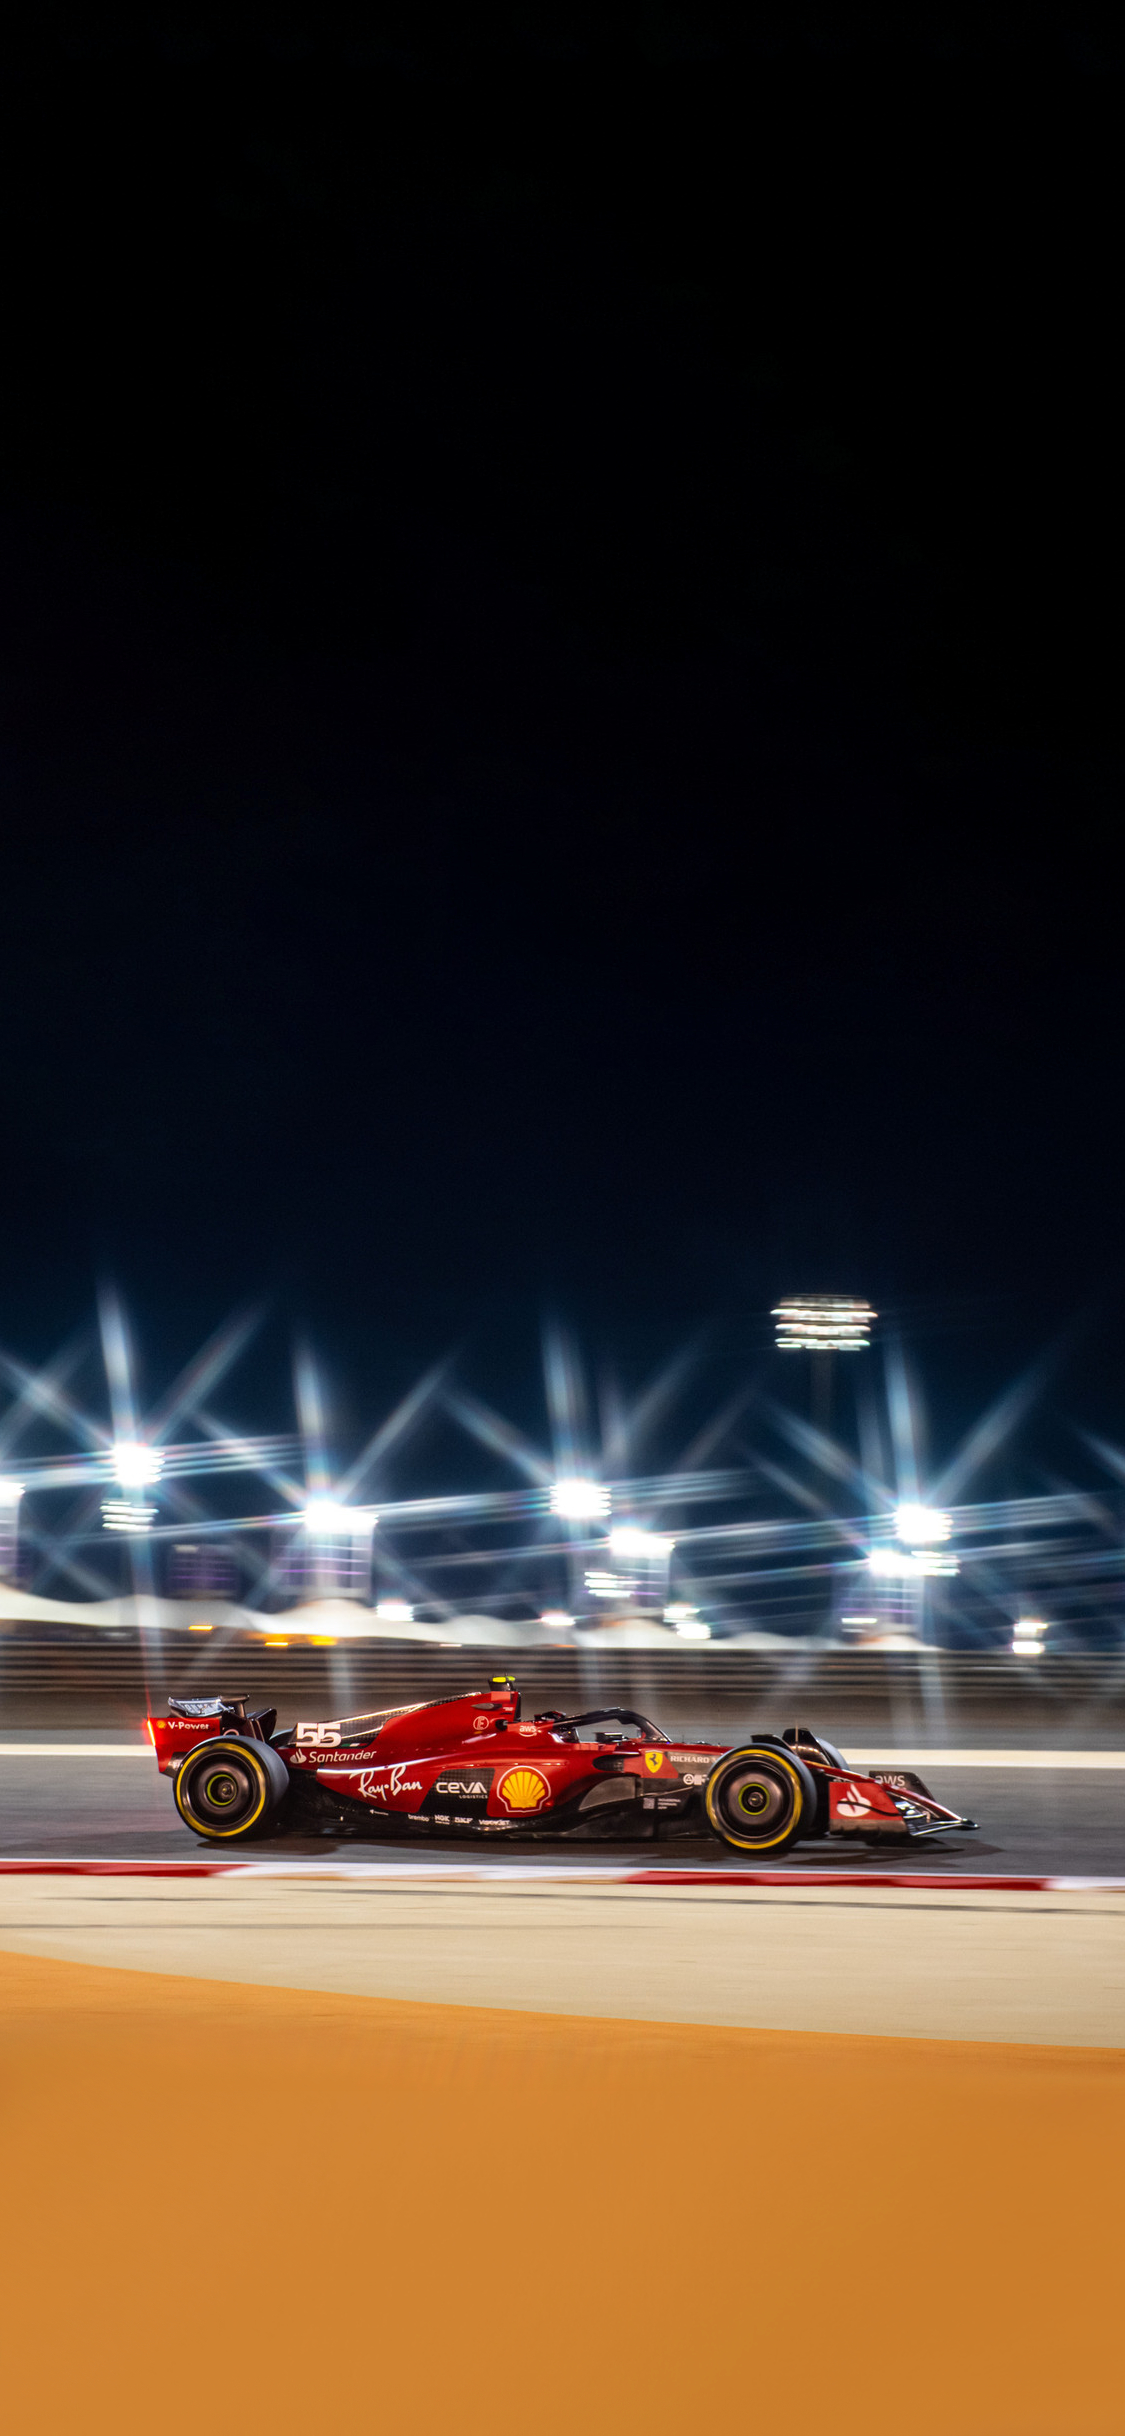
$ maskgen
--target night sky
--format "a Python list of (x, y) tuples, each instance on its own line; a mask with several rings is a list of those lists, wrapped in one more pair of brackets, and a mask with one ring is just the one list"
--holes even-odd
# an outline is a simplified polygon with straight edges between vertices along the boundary
[(246, 1425), (284, 1427), (289, 1337), (306, 1329), (364, 1423), (449, 1348), (480, 1391), (539, 1427), (539, 1326), (546, 1311), (634, 1381), (697, 1334), (727, 1383), (760, 1359), (779, 1292), (829, 1288), (868, 1296), (914, 1346), (947, 1437), (1023, 1362), (1072, 1325), (1060, 1406), (1121, 1437), (1121, 119), (1124, 53), (1115, 13), (1080, 8), (730, 9), (690, 7), (36, 9), (4, 36), (0, 981), (5, 1089), (0, 1341), (38, 1361), (89, 1314), (99, 1277), (118, 1280), (160, 1383), (235, 1302), (263, 1295), (271, 1319), (237, 1409)]

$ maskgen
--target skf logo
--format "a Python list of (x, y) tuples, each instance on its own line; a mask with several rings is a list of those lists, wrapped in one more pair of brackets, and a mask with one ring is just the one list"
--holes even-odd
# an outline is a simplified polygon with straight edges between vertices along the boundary
[(537, 1811), (550, 1797), (550, 1788), (547, 1780), (539, 1770), (523, 1764), (509, 1769), (500, 1779), (496, 1790), (510, 1811), (526, 1814)]
[(662, 1768), (664, 1756), (662, 1750), (645, 1750), (644, 1755), (645, 1764), (648, 1771), (653, 1774), (659, 1774)]
[(296, 1727), (296, 1740), (298, 1744), (315, 1746), (321, 1748), (338, 1746), (341, 1740), (340, 1731), (334, 1727), (315, 1723), (298, 1723)]

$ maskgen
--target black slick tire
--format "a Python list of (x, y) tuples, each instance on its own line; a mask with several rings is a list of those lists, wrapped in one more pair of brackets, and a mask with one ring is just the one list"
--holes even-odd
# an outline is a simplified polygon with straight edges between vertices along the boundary
[(269, 1745), (248, 1737), (224, 1735), (200, 1745), (183, 1760), (173, 1780), (174, 1800), (182, 1821), (207, 1843), (231, 1844), (267, 1833), (289, 1784), (289, 1773), (280, 1755)]
[(796, 1754), (781, 1746), (761, 1742), (725, 1754), (712, 1771), (705, 1790), (705, 1809), (712, 1830), (731, 1849), (777, 1857), (801, 1837), (815, 1831), (817, 1805), (816, 1788), (810, 1771)]

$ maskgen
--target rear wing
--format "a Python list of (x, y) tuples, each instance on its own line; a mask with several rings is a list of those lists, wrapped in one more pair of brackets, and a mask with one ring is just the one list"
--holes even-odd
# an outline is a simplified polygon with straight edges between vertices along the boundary
[(147, 1717), (146, 1727), (161, 1773), (174, 1772), (187, 1754), (201, 1743), (220, 1733), (234, 1733), (265, 1741), (270, 1739), (276, 1723), (276, 1708), (248, 1712), (245, 1696), (215, 1697), (205, 1699), (168, 1701), (162, 1714)]

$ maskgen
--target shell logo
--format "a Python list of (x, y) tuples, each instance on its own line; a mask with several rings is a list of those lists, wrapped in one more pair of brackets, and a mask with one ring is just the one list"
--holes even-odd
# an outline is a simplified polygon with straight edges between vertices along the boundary
[(550, 1797), (550, 1786), (544, 1775), (538, 1769), (520, 1764), (509, 1769), (498, 1782), (497, 1792), (509, 1810), (526, 1813), (538, 1810)]

